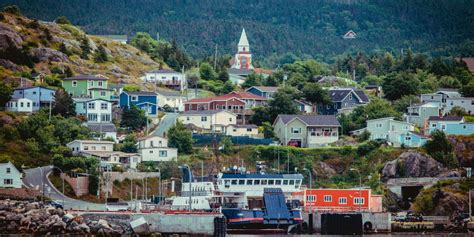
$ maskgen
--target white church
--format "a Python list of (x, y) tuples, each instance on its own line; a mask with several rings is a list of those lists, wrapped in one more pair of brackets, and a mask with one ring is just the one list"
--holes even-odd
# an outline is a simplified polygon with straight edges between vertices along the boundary
[(254, 68), (252, 64), (252, 55), (250, 51), (250, 48), (245, 29), (243, 29), (240, 38), (238, 45), (238, 50), (233, 59), (231, 59), (231, 68), (236, 69), (244, 69), (250, 70), (254, 69)]

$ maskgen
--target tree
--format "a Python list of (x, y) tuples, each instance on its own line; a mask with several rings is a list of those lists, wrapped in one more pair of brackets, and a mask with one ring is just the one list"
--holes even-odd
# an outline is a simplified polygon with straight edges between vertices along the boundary
[(132, 84), (128, 84), (123, 87), (123, 91), (130, 92), (135, 92), (140, 91), (140, 86)]
[(418, 93), (420, 81), (415, 78), (414, 74), (400, 73), (392, 73), (387, 75), (382, 84), (382, 87), (385, 97), (390, 100), (396, 100), (406, 95), (414, 95)]
[(22, 15), (20, 10), (18, 6), (14, 5), (10, 5), (8, 6), (7, 6), (3, 8), (3, 12), (8, 13), (15, 15), (20, 16)]
[(64, 16), (60, 16), (55, 19), (55, 23), (59, 24), (63, 24), (72, 25), (72, 23)]
[(232, 140), (230, 136), (226, 136), (222, 138), (219, 143), (222, 153), (227, 154), (231, 154), (233, 150), (233, 144)]
[(228, 70), (222, 70), (219, 74), (218, 79), (223, 82), (226, 83), (228, 80), (229, 82), (229, 75), (227, 71)]
[(88, 37), (85, 34), (81, 39), (80, 41), (81, 43), (80, 47), (82, 51), (81, 54), (81, 58), (84, 59), (88, 59), (91, 52), (91, 48)]
[(265, 122), (271, 121), (272, 116), (271, 118), (269, 111), (269, 109), (268, 107), (264, 107), (258, 106), (260, 107), (255, 107), (251, 110), (253, 110), (253, 113), (250, 119), (250, 122), (253, 124), (257, 124), (255, 125), (260, 126)]
[(328, 93), (328, 91), (321, 88), (318, 84), (314, 83), (306, 83), (302, 91), (305, 99), (313, 104), (328, 104), (332, 102), (331, 98)]
[(461, 87), (461, 85), (460, 81), (453, 77), (449, 76), (441, 76), (443, 77), (439, 78), (438, 83), (441, 88), (456, 88), (456, 89)]
[(135, 153), (137, 152), (137, 148), (136, 146), (137, 142), (136, 135), (133, 133), (131, 133), (126, 136), (123, 142), (123, 146), (121, 147), (121, 151), (124, 152), (131, 153)]
[(463, 96), (466, 97), (474, 97), (474, 80), (471, 80), (469, 83), (463, 86), (462, 87), (460, 91)]
[(407, 108), (411, 105), (416, 104), (421, 102), (418, 96), (412, 95), (406, 95), (397, 100), (393, 102), (393, 108), (397, 111), (401, 113), (405, 113), (407, 112)]
[(452, 168), (458, 165), (457, 161), (453, 153), (454, 148), (450, 141), (448, 140), (444, 132), (439, 130), (435, 130), (431, 135), (432, 139), (427, 141), (424, 146), (425, 151), (431, 156), (442, 164)]
[(13, 91), (10, 85), (9, 85), (4, 81), (0, 81), (0, 108), (4, 108), (5, 104), (11, 99), (11, 95), (13, 92)]
[(155, 48), (157, 47), (157, 43), (148, 33), (142, 32), (137, 32), (134, 37), (130, 40), (130, 45), (131, 45), (145, 52), (150, 54), (154, 52)]
[(270, 120), (267, 122), (273, 122), (279, 114), (296, 114), (298, 111), (296, 106), (293, 101), (293, 99), (290, 95), (279, 90), (275, 94), (274, 92), (273, 98), (269, 100), (268, 107), (269, 105), (269, 110)]
[(215, 80), (216, 78), (216, 74), (214, 70), (209, 63), (206, 62), (201, 64), (199, 70), (200, 78), (204, 80)]
[(244, 82), (241, 86), (243, 88), (249, 88), (253, 86), (258, 86), (262, 85), (263, 76), (253, 73), (249, 75), (248, 75)]
[(235, 87), (233, 83), (230, 81), (226, 81), (224, 84), (223, 88), (222, 89), (222, 94), (226, 94), (231, 92), (234, 91)]
[(455, 106), (449, 111), (449, 115), (452, 116), (462, 117), (468, 115), (468, 114), (464, 108), (459, 106)]
[(96, 53), (94, 57), (94, 61), (97, 63), (101, 63), (109, 61), (109, 56), (104, 46), (102, 45), (101, 44), (98, 48)]
[(178, 152), (182, 152), (183, 153), (188, 154), (192, 152), (192, 143), (193, 145), (192, 132), (188, 129), (186, 128), (182, 122), (178, 121), (177, 121), (175, 125), (170, 128), (168, 132), (169, 146), (173, 147), (178, 149)]
[(120, 125), (122, 127), (129, 128), (127, 129), (134, 130), (139, 130), (146, 126), (147, 122), (147, 118), (144, 111), (134, 105), (130, 106), (132, 107), (125, 107), (123, 110), (122, 115), (122, 119)]
[(52, 113), (55, 115), (60, 115), (66, 118), (69, 117), (75, 116), (76, 114), (75, 108), (75, 104), (70, 95), (63, 89), (58, 89), (56, 92), (54, 98), (55, 96), (54, 106), (52, 109)]
[(263, 132), (264, 138), (275, 138), (274, 128), (273, 127), (271, 123), (269, 122), (263, 122), (262, 125)]

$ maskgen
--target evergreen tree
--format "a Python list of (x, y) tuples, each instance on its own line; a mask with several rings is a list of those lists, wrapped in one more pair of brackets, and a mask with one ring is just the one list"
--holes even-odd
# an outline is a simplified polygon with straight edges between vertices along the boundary
[(133, 104), (130, 108), (126, 106), (123, 110), (122, 115), (122, 119), (120, 125), (122, 127), (127, 128), (130, 130), (134, 130), (136, 131), (141, 129), (146, 126), (147, 122), (147, 118), (144, 111), (134, 105)]
[(20, 16), (22, 15), (20, 10), (18, 6), (14, 5), (8, 5), (10, 6), (6, 6), (3, 8), (3, 12), (8, 13), (15, 15)]
[(63, 24), (72, 25), (72, 23), (64, 16), (60, 16), (55, 19), (55, 23), (59, 24)]
[(209, 63), (205, 62), (200, 65), (199, 74), (200, 74), (200, 78), (204, 80), (212, 80), (216, 79), (216, 74), (214, 70)]
[(66, 118), (71, 117), (76, 115), (75, 108), (75, 104), (70, 95), (63, 89), (58, 89), (55, 94), (55, 97), (54, 106), (52, 109), (52, 113), (56, 115), (60, 115)]
[(303, 95), (305, 99), (313, 104), (328, 104), (332, 103), (331, 97), (329, 96), (328, 91), (321, 88), (318, 84), (314, 83), (306, 83), (305, 87), (303, 89)]
[(82, 51), (81, 54), (81, 58), (84, 59), (89, 59), (89, 54), (90, 54), (92, 49), (91, 48), (88, 37), (85, 35), (80, 39), (81, 43), (80, 47)]
[(107, 52), (104, 46), (102, 45), (101, 44), (98, 48), (94, 58), (94, 61), (97, 63), (101, 63), (109, 61), (109, 57)]
[(0, 108), (4, 108), (6, 103), (11, 99), (11, 95), (13, 92), (12, 88), (4, 81), (0, 81)]
[(192, 145), (193, 143), (192, 134), (191, 130), (187, 129), (182, 122), (178, 121), (177, 122), (177, 123), (169, 129), (168, 133), (169, 145), (171, 147), (177, 148), (178, 152), (188, 154), (192, 152)]
[(222, 94), (226, 94), (231, 92), (234, 91), (235, 87), (233, 83), (230, 81), (226, 81), (228, 82), (225, 82), (223, 87), (222, 90)]
[(219, 74), (218, 79), (223, 82), (226, 83), (229, 79), (229, 73), (228, 75), (227, 70), (223, 69), (225, 70), (221, 70), (221, 72)]
[(474, 80), (471, 80), (469, 83), (463, 86), (462, 87), (460, 91), (464, 97), (474, 97)]

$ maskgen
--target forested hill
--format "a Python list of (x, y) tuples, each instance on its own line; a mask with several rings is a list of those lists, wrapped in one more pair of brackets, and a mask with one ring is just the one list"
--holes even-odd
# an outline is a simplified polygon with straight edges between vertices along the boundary
[[(89, 34), (126, 34), (130, 36), (143, 30), (155, 36), (158, 31), (160, 36), (168, 40), (175, 39), (189, 54), (202, 57), (213, 53), (215, 44), (219, 45), (219, 54), (230, 54), (234, 52), (242, 27), (246, 29), (253, 52), (258, 58), (267, 57), (273, 54), (281, 55), (290, 52), (300, 56), (307, 54), (317, 58), (328, 60), (338, 54), (350, 51), (364, 50), (368, 52), (387, 50), (397, 53), (403, 48), (419, 52), (429, 52), (433, 55), (455, 55), (474, 56), (474, 0), (393, 0), (389, 1), (371, 0), (300, 0), (296, 1), (270, 0), (261, 1), (249, 0), (176, 0), (168, 1), (142, 0), (2, 0), (2, 5), (14, 4), (19, 6), (25, 15), (44, 20), (53, 20), (60, 15), (64, 15), (75, 24), (82, 26)], [(357, 32), (358, 38), (353, 40), (345, 40), (341, 37), (349, 30)]]

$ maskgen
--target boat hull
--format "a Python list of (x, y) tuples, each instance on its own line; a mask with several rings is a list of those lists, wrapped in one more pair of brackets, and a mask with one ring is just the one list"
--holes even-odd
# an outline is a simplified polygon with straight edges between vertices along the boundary
[(222, 212), (225, 216), (227, 220), (227, 228), (230, 229), (287, 229), (290, 225), (301, 224), (303, 221), (300, 210), (293, 210), (289, 211), (290, 215), (285, 217), (273, 217), (267, 216), (263, 210), (253, 210), (231, 209), (222, 209)]

